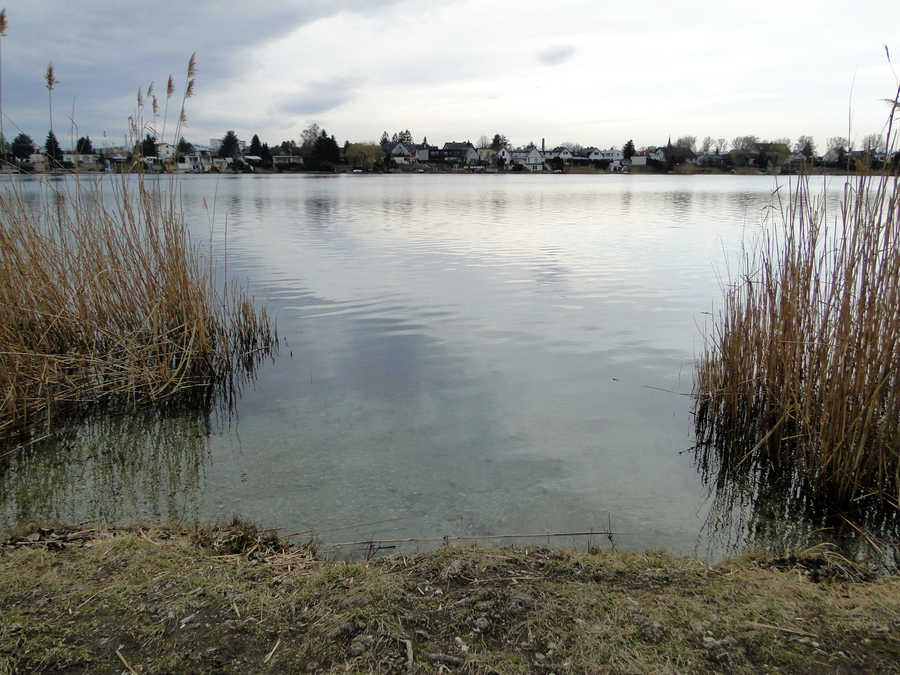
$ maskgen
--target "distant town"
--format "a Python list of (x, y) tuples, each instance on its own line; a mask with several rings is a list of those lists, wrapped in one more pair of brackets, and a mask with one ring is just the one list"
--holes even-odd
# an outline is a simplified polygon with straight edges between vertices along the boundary
[(378, 142), (339, 144), (333, 136), (314, 123), (304, 130), (299, 141), (290, 140), (271, 147), (256, 135), (248, 142), (230, 130), (221, 138), (210, 138), (207, 144), (191, 143), (182, 138), (176, 143), (160, 142), (150, 134), (132, 144), (95, 148), (89, 136), (80, 137), (69, 150), (62, 150), (52, 131), (42, 147), (22, 132), (9, 144), (0, 145), (7, 167), (22, 172), (72, 171), (221, 173), (226, 172), (456, 172), (485, 173), (511, 172), (596, 173), (770, 173), (879, 171), (900, 166), (900, 152), (886, 153), (883, 138), (875, 133), (865, 138), (861, 148), (854, 148), (844, 137), (831, 137), (820, 154), (812, 138), (762, 140), (754, 136), (740, 136), (729, 141), (723, 138), (683, 136), (660, 145), (638, 147), (629, 139), (620, 147), (599, 148), (571, 142), (547, 148), (544, 141), (515, 147), (501, 134), (480, 137), (476, 144), (468, 140), (431, 145), (426, 137), (415, 143), (409, 130), (389, 134), (385, 131)]

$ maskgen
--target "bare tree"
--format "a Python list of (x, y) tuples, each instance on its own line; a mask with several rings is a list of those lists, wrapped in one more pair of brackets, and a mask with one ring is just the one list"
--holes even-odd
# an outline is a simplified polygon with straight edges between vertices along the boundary
[(813, 137), (806, 135), (801, 135), (796, 141), (793, 148), (793, 152), (805, 155), (808, 159), (816, 155), (816, 147)]
[(748, 135), (744, 136), (740, 136), (733, 139), (732, 144), (733, 149), (738, 150), (749, 150), (759, 143), (759, 139), (754, 135)]
[(486, 135), (480, 135), (478, 142), (478, 147), (482, 149), (488, 148), (491, 144), (491, 139)]
[(727, 140), (728, 139), (722, 138), (715, 139), (716, 152), (718, 153), (727, 151), (728, 147)]
[(677, 139), (675, 146), (681, 148), (686, 149), (691, 151), (695, 151), (696, 145), (696, 136), (686, 135), (688, 136), (683, 136)]
[(710, 136), (706, 136), (703, 140), (701, 146), (701, 152), (705, 153), (709, 153), (711, 149), (714, 144), (714, 140)]
[(870, 154), (881, 151), (884, 147), (884, 139), (882, 135), (877, 133), (865, 135), (862, 141), (862, 147), (863, 151)]
[(789, 148), (791, 147), (791, 139), (788, 137), (781, 137), (773, 139), (772, 143), (783, 145)]
[(844, 137), (835, 136), (833, 137), (829, 137), (826, 142), (826, 146), (828, 151), (841, 149), (842, 148), (846, 150), (848, 146), (848, 140)]

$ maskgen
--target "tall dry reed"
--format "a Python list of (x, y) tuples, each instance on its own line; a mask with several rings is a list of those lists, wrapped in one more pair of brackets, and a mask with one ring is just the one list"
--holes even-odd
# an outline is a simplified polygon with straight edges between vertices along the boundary
[(875, 492), (895, 509), (900, 501), (900, 213), (900, 184), (896, 175), (847, 177), (837, 215), (830, 212), (808, 178), (802, 176), (776, 197), (774, 227), (766, 231), (758, 249), (744, 256), (739, 280), (725, 290), (724, 304), (697, 367), (695, 379), (695, 419), (700, 463), (705, 467), (718, 466), (718, 480), (755, 472), (763, 477), (783, 474), (792, 490), (816, 495), (823, 500), (844, 502)]
[(87, 181), (79, 179), (67, 189), (57, 189), (52, 182), (43, 182), (38, 197), (27, 201), (14, 184), (0, 195), (0, 438), (54, 424), (56, 415), (80, 414), (100, 404), (135, 406), (164, 403), (179, 394), (208, 395), (212, 388), (227, 386), (237, 371), (252, 366), (254, 356), (271, 349), (278, 340), (265, 309), (257, 309), (248, 294), (235, 286), (218, 286), (211, 264), (191, 240), (174, 192), (161, 189), (157, 180), (122, 176), (105, 180)]

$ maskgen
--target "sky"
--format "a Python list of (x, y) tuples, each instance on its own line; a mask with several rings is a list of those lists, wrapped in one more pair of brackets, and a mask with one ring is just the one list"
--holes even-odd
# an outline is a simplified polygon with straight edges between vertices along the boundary
[[(59, 83), (52, 92), (54, 130), (65, 150), (79, 135), (89, 135), (96, 146), (123, 144), (139, 90), (152, 83), (162, 93), (170, 72), (182, 92), (189, 56), (197, 53), (196, 95), (186, 102), (185, 139), (202, 145), (232, 129), (248, 142), (254, 133), (270, 145), (298, 137), (314, 121), (342, 142), (378, 141), (382, 133), (409, 129), (418, 143), (424, 136), (432, 144), (504, 134), (513, 145), (577, 143), (607, 148), (633, 139), (637, 147), (662, 144), (685, 135), (732, 138), (748, 134), (767, 139), (813, 135), (822, 153), (828, 136), (856, 138), (883, 131), (889, 110), (883, 99), (896, 95), (900, 70), (900, 20), (895, 0), (743, 2), (547, 0), (294, 0), (250, 3), (225, 0), (161, 0), (145, 3), (105, 0), (14, 0), (6, 4), (8, 31), (1, 44), (3, 131), (9, 140), (22, 130), (42, 144), (49, 128), (49, 99), (42, 76), (51, 61)], [(165, 141), (171, 141), (181, 103), (180, 92), (169, 101)], [(159, 118), (145, 105), (143, 121), (162, 133), (165, 96), (161, 97)], [(896, 62), (888, 64), (885, 45)]]

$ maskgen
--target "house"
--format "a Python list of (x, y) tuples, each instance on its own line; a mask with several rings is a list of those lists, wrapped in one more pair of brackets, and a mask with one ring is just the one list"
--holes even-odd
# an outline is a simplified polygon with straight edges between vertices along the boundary
[(93, 154), (85, 154), (74, 152), (63, 152), (63, 164), (69, 165), (70, 163), (73, 167), (91, 170), (96, 169), (98, 165), (97, 159), (97, 155)]
[(167, 143), (156, 143), (156, 150), (157, 156), (163, 163), (174, 158), (176, 154), (176, 148), (173, 144)]
[(559, 159), (566, 163), (572, 162), (574, 156), (570, 149), (565, 146), (558, 146), (544, 154), (545, 159)]
[(29, 154), (28, 161), (32, 166), (36, 170), (43, 170), (45, 167), (45, 154), (43, 151), (40, 151)]
[(730, 159), (729, 155), (710, 152), (707, 152), (698, 154), (695, 161), (698, 166), (712, 168), (725, 168)]
[(193, 172), (204, 172), (209, 171), (212, 165), (212, 160), (209, 153), (195, 152), (183, 156), (177, 161), (176, 168), (177, 171)]
[(275, 155), (272, 157), (273, 163), (273, 167), (278, 168), (286, 168), (294, 166), (301, 166), (303, 163), (303, 158), (299, 155)]
[(497, 150), (490, 148), (479, 148), (477, 151), (478, 161), (485, 166), (495, 166), (496, 162)]
[(388, 153), (390, 159), (395, 163), (399, 165), (404, 165), (412, 163), (415, 159), (415, 152), (410, 150), (404, 143), (398, 142), (391, 147)]
[(408, 148), (412, 154), (415, 161), (418, 162), (428, 162), (431, 158), (431, 153), (437, 150), (437, 146), (431, 146), (427, 144), (427, 139), (425, 139), (422, 144), (410, 144)]
[(601, 150), (596, 148), (592, 148), (588, 158), (592, 161), (606, 161), (613, 162), (617, 161), (621, 162), (624, 158), (624, 154), (622, 150), (611, 146), (608, 150)]
[(646, 166), (648, 157), (646, 152), (643, 152), (634, 154), (631, 158), (631, 166)]
[(443, 158), (445, 162), (458, 165), (472, 164), (478, 161), (478, 154), (471, 142), (446, 142), (443, 147)]
[(495, 161), (498, 166), (504, 167), (511, 168), (512, 157), (511, 153), (508, 148), (502, 147), (496, 152), (495, 157)]
[(510, 163), (513, 167), (517, 166), (521, 166), (526, 170), (532, 172), (538, 172), (543, 171), (544, 165), (544, 159), (542, 153), (534, 146), (532, 145), (525, 148), (517, 149), (510, 152), (511, 156)]

